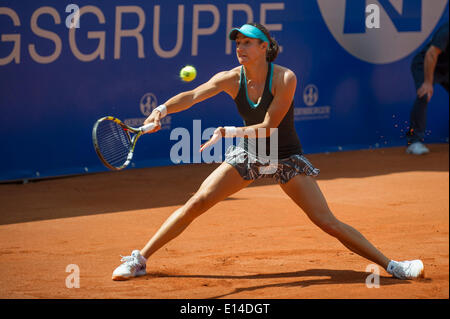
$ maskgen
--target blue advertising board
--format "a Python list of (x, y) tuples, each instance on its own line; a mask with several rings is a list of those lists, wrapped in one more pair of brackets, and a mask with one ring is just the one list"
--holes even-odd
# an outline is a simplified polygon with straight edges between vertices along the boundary
[[(1, 0), (0, 5), (0, 106), (2, 122), (0, 129), (0, 181), (6, 181), (106, 171), (96, 156), (91, 139), (92, 126), (98, 118), (108, 115), (115, 116), (131, 126), (139, 126), (155, 107), (180, 92), (190, 90), (210, 79), (215, 73), (238, 66), (233, 43), (227, 39), (228, 31), (249, 21), (257, 21), (265, 25), (283, 48), (275, 62), (296, 72), (298, 84), (295, 100), (295, 125), (305, 152), (309, 153), (405, 145), (404, 136), (409, 125), (409, 113), (415, 97), (415, 89), (410, 70), (411, 60), (443, 22), (448, 20), (448, 0), (352, 0), (292, 0), (276, 1), (200, 0), (196, 1), (168, 0), (67, 1), (55, 0)], [(193, 146), (189, 162), (204, 161), (195, 150), (202, 133), (207, 128), (229, 125), (243, 126), (233, 100), (222, 93), (185, 111), (165, 117), (161, 132), (142, 137), (138, 143), (132, 167), (144, 167), (176, 164), (170, 157), (171, 148), (177, 142), (176, 129), (182, 128), (190, 132)], [(448, 142), (448, 93), (437, 85), (428, 109), (426, 142)], [(186, 83), (179, 79), (179, 70), (186, 65), (194, 65), (199, 73), (194, 81)], [(375, 14), (378, 7), (379, 26), (372, 28), (367, 26), (368, 14)], [(367, 11), (369, 5), (375, 5), (374, 11)]]

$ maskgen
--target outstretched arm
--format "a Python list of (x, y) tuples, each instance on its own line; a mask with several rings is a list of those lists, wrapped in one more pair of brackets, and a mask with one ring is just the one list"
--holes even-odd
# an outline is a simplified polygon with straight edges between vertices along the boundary
[(215, 75), (207, 82), (190, 91), (180, 93), (166, 101), (162, 106), (165, 114), (162, 114), (161, 108), (154, 109), (149, 117), (145, 120), (144, 124), (155, 123), (156, 127), (152, 132), (158, 131), (161, 126), (160, 122), (161, 118), (168, 114), (180, 112), (189, 108), (196, 104), (214, 96), (223, 91), (230, 93), (232, 89), (232, 83), (234, 75), (232, 71), (223, 71)]

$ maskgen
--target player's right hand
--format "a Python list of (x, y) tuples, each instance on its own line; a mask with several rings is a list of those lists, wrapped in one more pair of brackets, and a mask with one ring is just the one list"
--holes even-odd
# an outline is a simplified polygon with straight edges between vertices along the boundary
[(154, 109), (148, 118), (144, 121), (143, 125), (153, 123), (155, 124), (155, 128), (152, 130), (145, 133), (153, 133), (159, 131), (161, 128), (161, 121), (160, 123), (161, 118), (161, 114), (158, 110)]

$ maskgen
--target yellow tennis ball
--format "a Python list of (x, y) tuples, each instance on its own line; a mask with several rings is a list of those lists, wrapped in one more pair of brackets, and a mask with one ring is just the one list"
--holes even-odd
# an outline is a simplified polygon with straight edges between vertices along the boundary
[(195, 79), (197, 74), (195, 67), (189, 65), (184, 67), (183, 67), (180, 72), (180, 77), (183, 81), (188, 82), (189, 82)]

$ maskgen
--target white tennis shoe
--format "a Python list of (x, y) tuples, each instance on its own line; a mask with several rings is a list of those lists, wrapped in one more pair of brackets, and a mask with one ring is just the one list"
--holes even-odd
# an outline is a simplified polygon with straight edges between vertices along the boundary
[(411, 261), (405, 261), (401, 262), (391, 261), (390, 262), (387, 268), (387, 272), (391, 274), (395, 277), (399, 279), (409, 279), (424, 278), (424, 266), (422, 260), (413, 260)]
[(416, 155), (421, 155), (426, 154), (430, 152), (429, 150), (423, 143), (419, 142), (414, 142), (407, 147), (406, 152), (406, 153)]
[(122, 264), (114, 270), (112, 276), (112, 280), (120, 281), (123, 280), (127, 280), (134, 277), (142, 276), (146, 274), (146, 259), (141, 255), (139, 250), (134, 250), (131, 254), (131, 256), (121, 256), (122, 258), (121, 260)]

